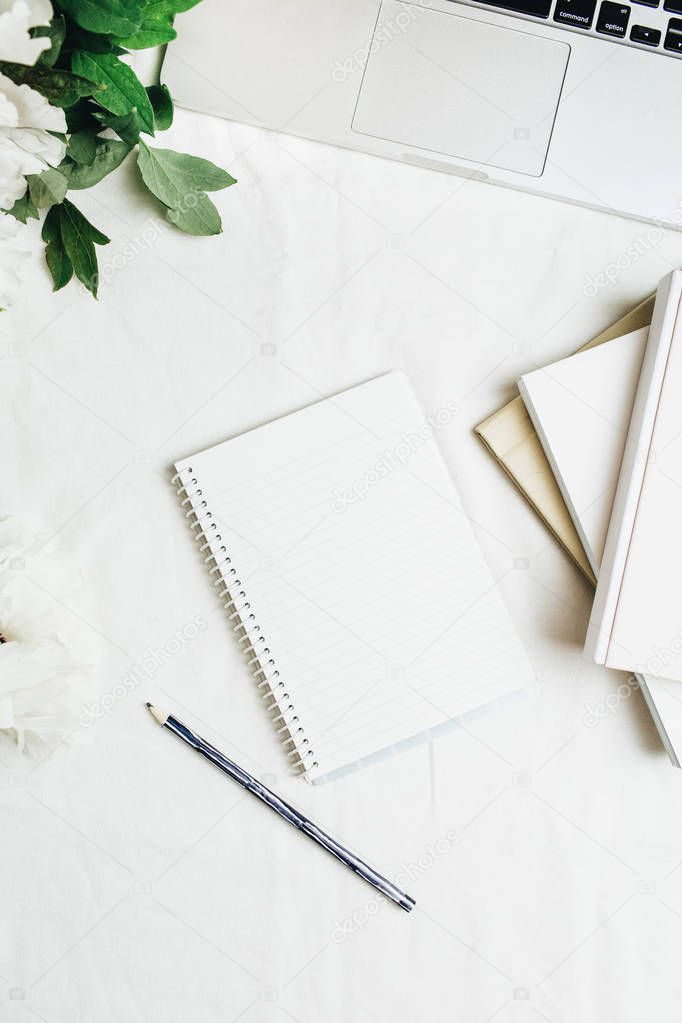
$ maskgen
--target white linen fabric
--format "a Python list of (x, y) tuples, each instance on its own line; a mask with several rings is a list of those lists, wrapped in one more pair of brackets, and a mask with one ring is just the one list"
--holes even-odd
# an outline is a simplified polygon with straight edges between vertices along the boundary
[[(581, 652), (592, 593), (472, 434), (472, 427), (511, 394), (519, 374), (568, 353), (654, 289), (660, 276), (682, 260), (682, 237), (593, 212), (179, 111), (162, 144), (207, 156), (234, 173), (240, 184), (215, 196), (226, 230), (214, 239), (191, 239), (175, 231), (139, 187), (133, 160), (76, 202), (113, 243), (99, 252), (103, 280), (98, 304), (74, 284), (55, 295), (38, 259), (29, 265), (22, 302), (0, 318), (0, 421), (4, 449), (3, 514), (31, 511), (50, 543), (17, 569), (91, 635), (93, 678), (72, 735), (29, 758), (0, 736), (2, 923), (0, 927), (0, 1011), (4, 1018), (139, 1023), (201, 1018), (206, 1023), (374, 1023), (432, 1021), (666, 1021), (678, 1018), (682, 987), (678, 951), (682, 925), (681, 774), (669, 766), (638, 695), (622, 676), (582, 661)], [(170, 465), (188, 454), (394, 367), (408, 373), (425, 413), (456, 403), (460, 412), (437, 438), (540, 681), (536, 692), (435, 741), (316, 789), (292, 777), (168, 482)], [(377, 900), (373, 891), (158, 728), (143, 708), (148, 698), (173, 711), (409, 890), (418, 903), (410, 916)], [(55, 587), (44, 566), (49, 552), (75, 570)], [(267, 551), (263, 570), (286, 570), (286, 551)]]

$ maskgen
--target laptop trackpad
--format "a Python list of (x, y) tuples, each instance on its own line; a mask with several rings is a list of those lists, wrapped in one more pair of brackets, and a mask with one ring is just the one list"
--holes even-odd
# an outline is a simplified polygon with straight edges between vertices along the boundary
[(356, 132), (456, 158), (536, 176), (542, 173), (571, 46), (520, 30), (509, 29), (452, 14), (439, 12), (395, 0), (383, 0), (352, 125)]

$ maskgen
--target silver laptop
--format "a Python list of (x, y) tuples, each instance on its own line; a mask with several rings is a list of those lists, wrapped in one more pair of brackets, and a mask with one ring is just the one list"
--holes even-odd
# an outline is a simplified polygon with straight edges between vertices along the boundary
[(205, 0), (178, 19), (179, 39), (168, 48), (162, 76), (181, 105), (329, 143), (679, 228), (682, 224), (682, 133), (679, 120), (682, 86), (682, 0), (641, 0), (629, 4), (604, 0), (502, 0), (497, 4), (466, 0)]

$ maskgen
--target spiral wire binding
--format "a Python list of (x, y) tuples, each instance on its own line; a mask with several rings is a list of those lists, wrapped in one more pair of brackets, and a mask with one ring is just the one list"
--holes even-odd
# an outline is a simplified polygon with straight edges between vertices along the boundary
[(293, 767), (301, 774), (319, 766), (288, 692), (255, 616), (246, 592), (219, 533), (192, 469), (191, 465), (172, 476), (180, 503), (206, 565), (211, 565), (209, 573), (217, 590), (239, 643), (248, 659), (247, 664), (257, 683), (257, 688), (265, 690), (262, 697)]

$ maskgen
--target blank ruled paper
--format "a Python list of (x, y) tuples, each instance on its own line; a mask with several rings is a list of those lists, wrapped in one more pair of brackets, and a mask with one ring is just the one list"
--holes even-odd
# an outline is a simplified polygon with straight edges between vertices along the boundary
[(176, 465), (192, 500), (231, 594), (250, 606), (242, 613), (278, 703), (282, 720), (293, 737), (310, 780), (318, 780), (386, 752), (534, 681), (532, 672), (438, 450), (437, 436), (455, 414), (447, 406), (427, 417), (420, 411), (405, 375), (391, 373), (219, 445)]

